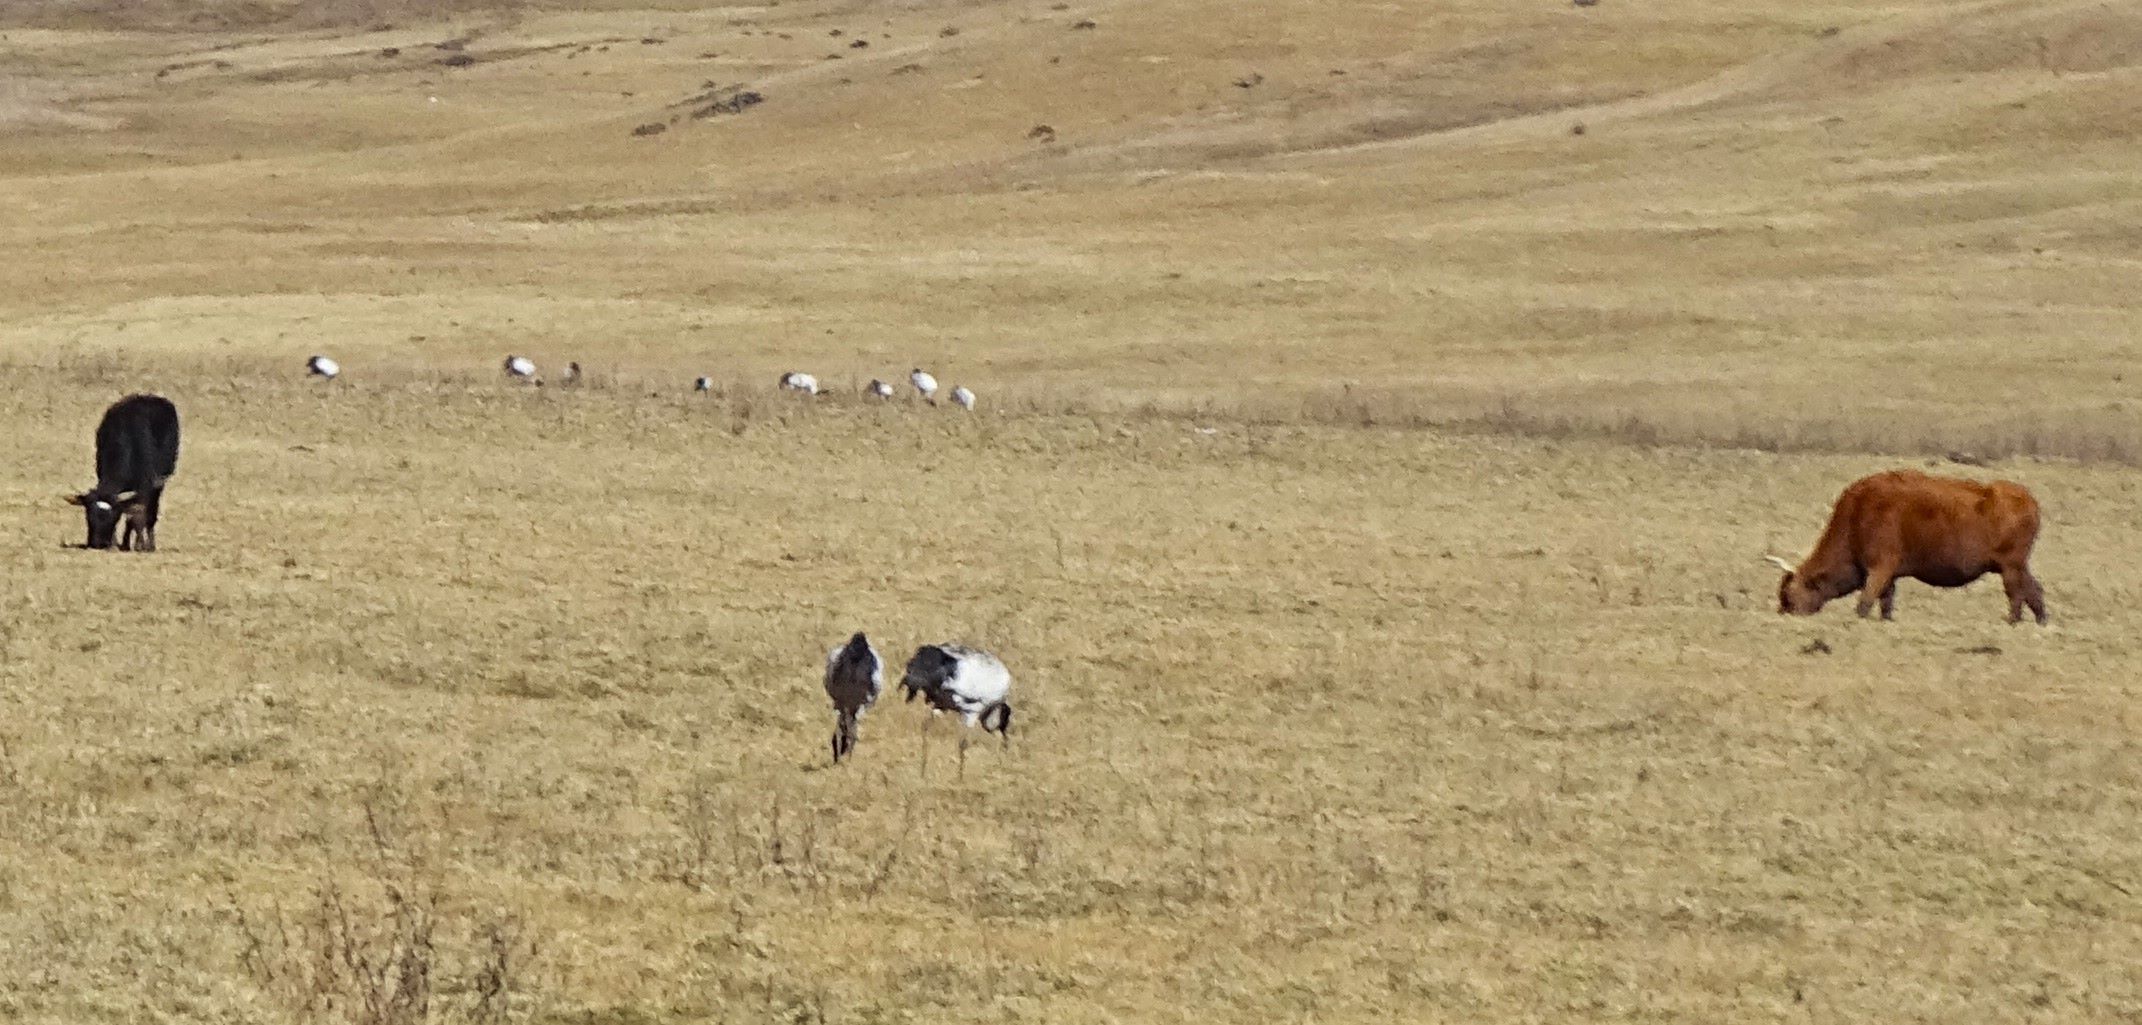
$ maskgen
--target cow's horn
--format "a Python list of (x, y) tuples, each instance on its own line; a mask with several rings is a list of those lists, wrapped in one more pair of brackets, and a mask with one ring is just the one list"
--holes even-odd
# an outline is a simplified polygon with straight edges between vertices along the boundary
[(1764, 559), (1788, 573), (1796, 572), (1796, 568), (1793, 564), (1782, 558), (1774, 555), (1766, 555)]

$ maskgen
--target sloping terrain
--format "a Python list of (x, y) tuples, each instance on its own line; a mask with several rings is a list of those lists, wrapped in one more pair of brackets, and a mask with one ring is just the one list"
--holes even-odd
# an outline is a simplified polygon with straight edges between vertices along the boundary
[[(1248, 4), (939, 4), (472, 10), (447, 23), (342, 18), (217, 32), (13, 30), (11, 62), (71, 97), (5, 153), (8, 230), (51, 257), (0, 270), (17, 339), (95, 343), (85, 323), (142, 314), (118, 303), (185, 296), (211, 318), (217, 303), (273, 293), (327, 321), (385, 297), (445, 299), (347, 344), (454, 367), (497, 349), (484, 295), (528, 312), (511, 332), (537, 351), (631, 355), (625, 370), (667, 377), (693, 362), (745, 376), (892, 349), (1004, 366), (991, 384), (1129, 401), (1232, 400), (1281, 416), (1345, 392), (1389, 417), (1437, 419), (1508, 408), (1598, 426), (1642, 416), (1675, 438), (1809, 435), (1810, 444), (1872, 444), (1914, 425), (1913, 445), (2039, 446), (2088, 456), (2135, 451), (2121, 373), (2129, 234), (2137, 14), (2113, 4), (1829, 4), (1751, 13), (1692, 3), (1576, 7), (1465, 3), (1347, 9), (1279, 0)], [(625, 303), (648, 322), (629, 342), (606, 339), (576, 312)], [(1217, 360), (1248, 390), (1218, 396), (1205, 380)], [(742, 330), (711, 346), (691, 325), (713, 322)], [(305, 332), (244, 316), (272, 338)], [(184, 318), (160, 324), (162, 337), (189, 337)]]

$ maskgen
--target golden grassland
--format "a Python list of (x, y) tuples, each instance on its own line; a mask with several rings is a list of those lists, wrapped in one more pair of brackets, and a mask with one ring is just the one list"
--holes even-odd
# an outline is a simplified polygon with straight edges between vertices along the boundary
[[(2102, 3), (1821, 3), (1755, 13), (1696, 3), (1326, 5), (1297, 0), (768, 6), (161, 2), (130, 7), (63, 0), (0, 13), (0, 431), (0, 944), (0, 1017), (28, 1022), (1347, 1021), (2127, 1021), (2142, 1013), (2136, 634), (2133, 221), (2142, 16)], [(1778, 618), (1764, 552), (1800, 553), (1853, 476), (1955, 450), (2038, 492), (2051, 628), (2007, 627), (1998, 587), (1900, 588), (1897, 622)], [(950, 726), (891, 701), (866, 717), (856, 761), (829, 769), (820, 659), (859, 627), (896, 663), (921, 642), (963, 639), (1002, 653), (1017, 675), (1015, 740), (958, 754)], [(187, 438), (153, 557), (76, 551), (95, 416), (136, 388), (174, 397)], [(857, 384), (921, 363), (983, 395), (978, 413), (852, 398)], [(585, 387), (513, 387), (495, 371), (506, 351), (589, 366)], [(801, 367), (837, 385), (818, 401), (776, 394), (774, 375)], [(690, 114), (741, 87), (767, 98), (738, 114)], [(348, 368), (332, 386), (300, 379), (313, 351)]]

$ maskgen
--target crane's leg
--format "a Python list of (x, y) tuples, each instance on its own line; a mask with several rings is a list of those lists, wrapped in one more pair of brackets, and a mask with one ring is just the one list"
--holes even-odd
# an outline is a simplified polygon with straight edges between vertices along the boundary
[(853, 751), (859, 740), (859, 723), (857, 713), (850, 712), (842, 715), (839, 727), (839, 740), (842, 756), (852, 756)]
[(928, 767), (930, 748), (930, 741), (936, 716), (933, 711), (930, 717), (925, 720), (922, 730), (922, 736), (920, 770), (921, 777), (926, 780), (928, 775)]

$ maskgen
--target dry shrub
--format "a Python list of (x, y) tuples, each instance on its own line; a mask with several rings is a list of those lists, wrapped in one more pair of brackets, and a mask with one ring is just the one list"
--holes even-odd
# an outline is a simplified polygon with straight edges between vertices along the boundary
[(248, 977), (296, 1020), (364, 1025), (423, 1025), (434, 1022), (500, 1023), (527, 1019), (532, 1001), (531, 971), (539, 948), (517, 916), (498, 911), (464, 914), (443, 911), (437, 887), (371, 880), (351, 889), (329, 878), (316, 884), (304, 909), (289, 915), (278, 905), (252, 914), (233, 896), (229, 911), (242, 944), (238, 960)]

